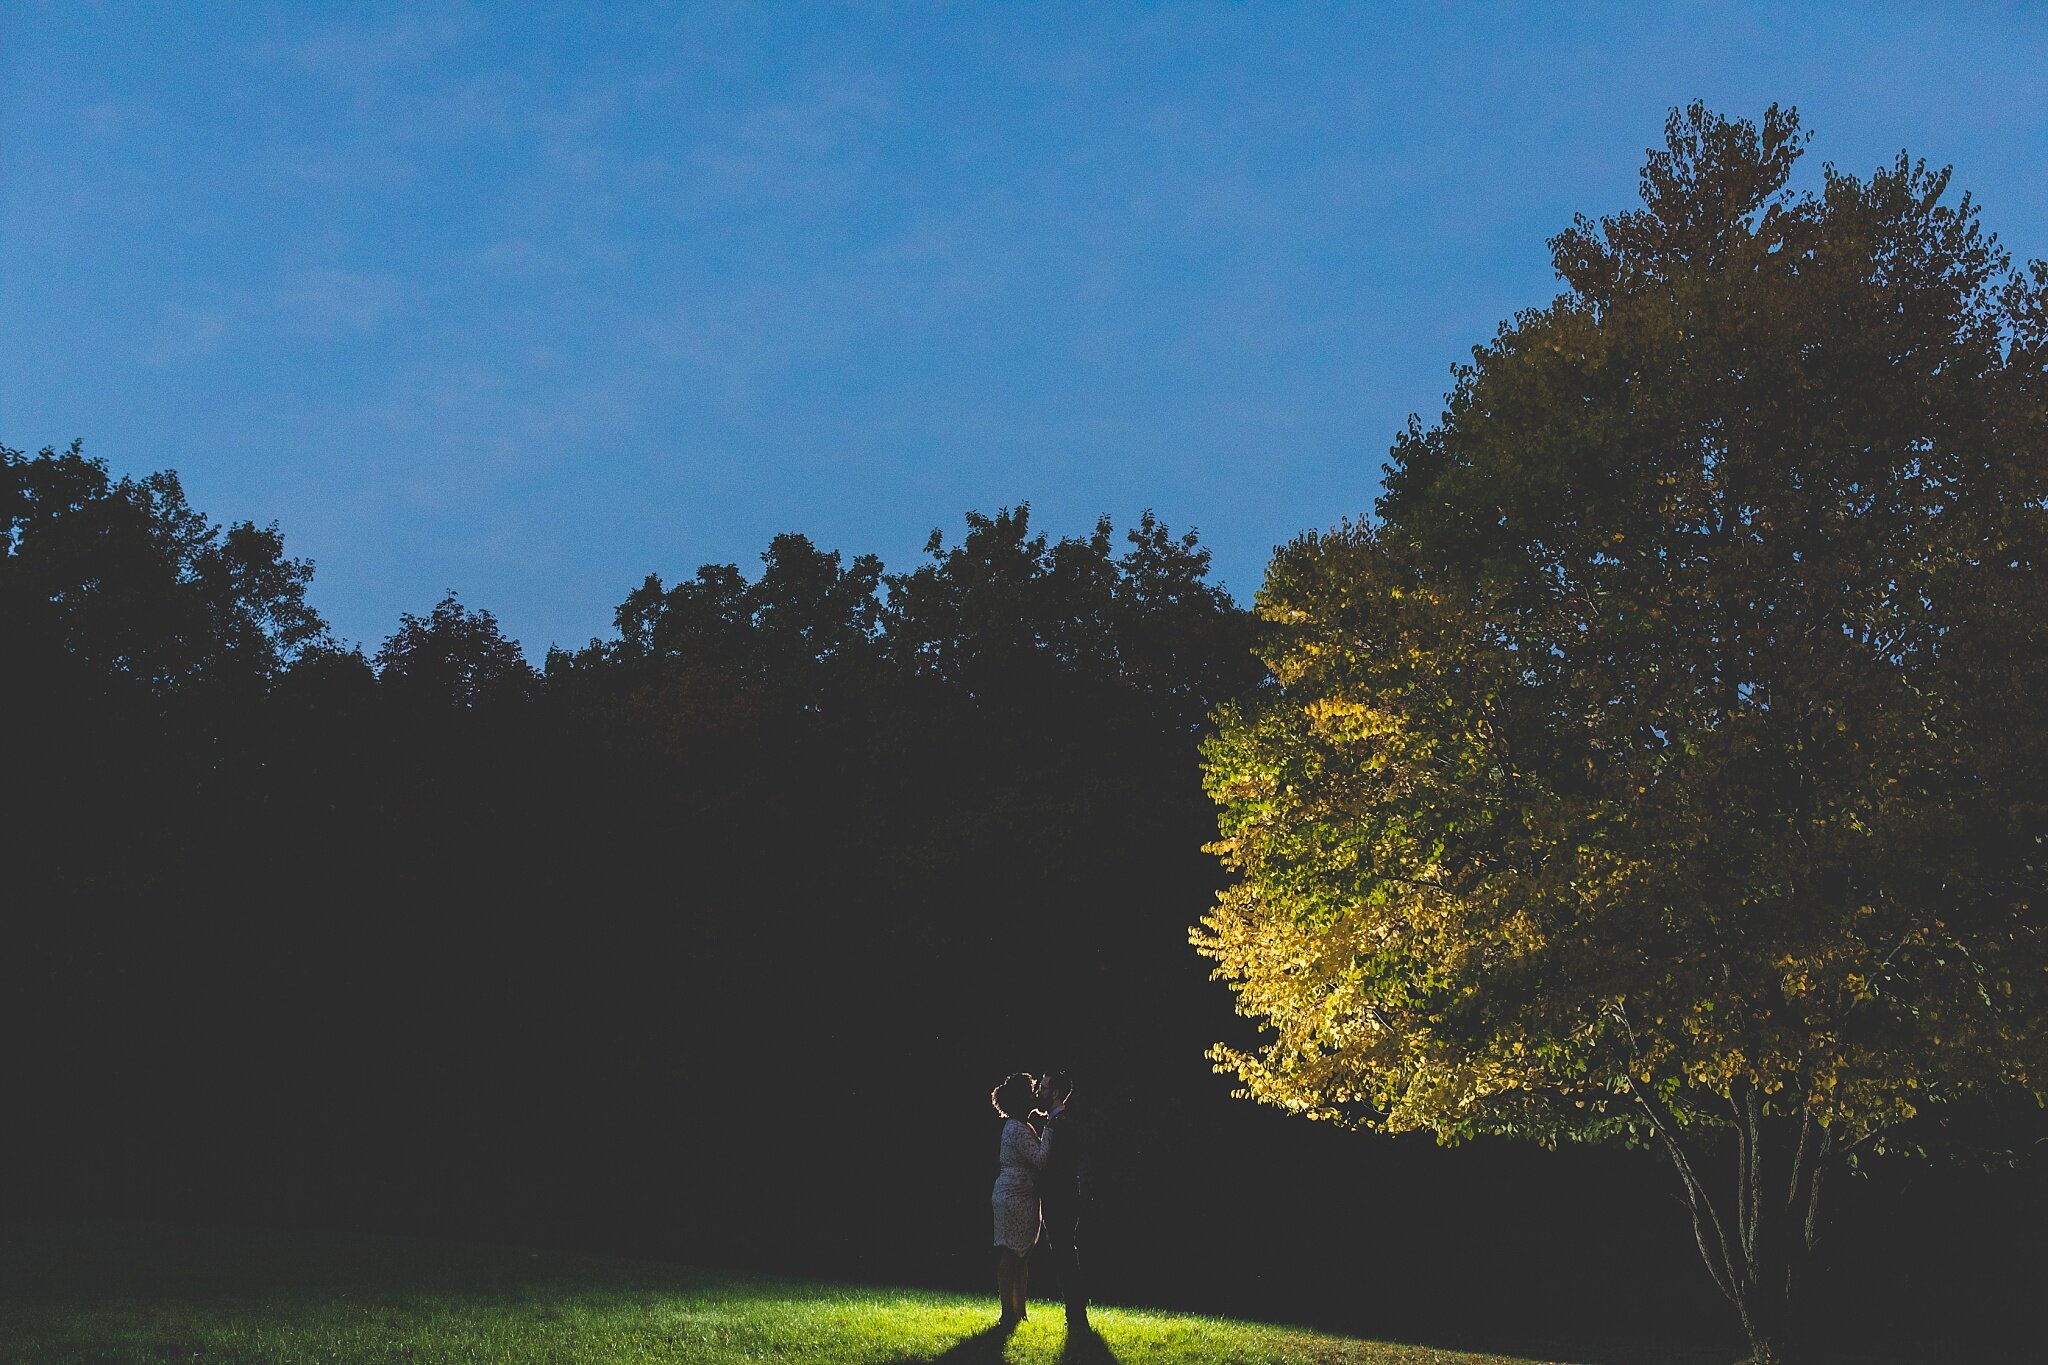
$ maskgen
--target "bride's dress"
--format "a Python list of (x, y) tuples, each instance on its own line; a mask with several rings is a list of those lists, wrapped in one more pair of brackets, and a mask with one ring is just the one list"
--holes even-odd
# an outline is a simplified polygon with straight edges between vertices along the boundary
[(1028, 1124), (1016, 1119), (1005, 1120), (999, 1147), (1000, 1170), (993, 1189), (994, 1245), (1022, 1254), (1028, 1252), (1039, 1236), (1040, 1210), (1036, 1178), (1044, 1164), (1045, 1142)]

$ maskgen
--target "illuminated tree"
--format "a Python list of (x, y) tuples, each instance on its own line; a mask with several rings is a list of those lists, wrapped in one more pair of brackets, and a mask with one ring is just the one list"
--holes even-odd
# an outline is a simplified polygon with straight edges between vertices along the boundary
[(2048, 949), (2041, 909), (2048, 820), (2048, 730), (2037, 682), (2047, 674), (2048, 268), (2016, 271), (1941, 173), (1901, 158), (1863, 180), (1828, 169), (1816, 193), (1787, 188), (1802, 142), (1793, 112), (1731, 122), (1696, 106), (1674, 113), (1642, 176), (1643, 209), (1572, 227), (1551, 242), (1565, 294), (1507, 324), (1462, 368), (1437, 425), (1412, 423), (1395, 445), (1376, 519), (1302, 537), (1275, 555), (1258, 601), (1275, 688), (1225, 715), (1204, 762), (1222, 833), (1212, 849), (1239, 876), (1193, 934), (1263, 1041), (1211, 1053), (1253, 1099), (1375, 1130), (1650, 1144), (1672, 1162), (1708, 1269), (1738, 1311), (1757, 1360), (1784, 1358), (1795, 1284), (1820, 1232), (1828, 1175), (1867, 1151), (1932, 1149), (1947, 1113), (2007, 1097), (2043, 1098)]

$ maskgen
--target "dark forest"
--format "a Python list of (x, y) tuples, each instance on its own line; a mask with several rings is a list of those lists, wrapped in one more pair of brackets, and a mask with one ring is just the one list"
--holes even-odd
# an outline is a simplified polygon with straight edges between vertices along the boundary
[[(8, 816), (4, 981), (11, 1131), (5, 1205), (15, 1219), (111, 1218), (390, 1232), (605, 1250), (724, 1266), (980, 1289), (994, 1128), (987, 1087), (1016, 1067), (1071, 1069), (1103, 1132), (1095, 1263), (1102, 1299), (1237, 1312), (1357, 1331), (1514, 1346), (1638, 1338), (1728, 1340), (1665, 1170), (1646, 1153), (1359, 1137), (1235, 1100), (1203, 1050), (1250, 1033), (1187, 939), (1221, 883), (1196, 748), (1217, 705), (1267, 686), (1251, 614), (1209, 583), (1200, 543), (1153, 520), (1056, 539), (1018, 507), (968, 518), (908, 573), (778, 536), (755, 566), (714, 565), (625, 593), (612, 636), (531, 665), (486, 610), (450, 596), (367, 652), (335, 643), (305, 597), (312, 572), (274, 527), (211, 524), (167, 473), (121, 478), (77, 446), (4, 457), (0, 575)], [(1875, 1164), (1842, 1192), (1818, 1303), (1852, 1341), (2015, 1331), (2042, 1273), (2040, 1174)]]

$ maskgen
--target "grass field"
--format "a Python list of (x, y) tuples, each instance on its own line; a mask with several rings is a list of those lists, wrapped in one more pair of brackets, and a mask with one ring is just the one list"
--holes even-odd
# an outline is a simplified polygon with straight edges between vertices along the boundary
[(1112, 1307), (1098, 1309), (1093, 1337), (1069, 1341), (1057, 1305), (1047, 1305), (1007, 1338), (993, 1331), (994, 1299), (728, 1276), (657, 1264), (463, 1245), (364, 1240), (347, 1242), (134, 1228), (85, 1230), (16, 1227), (1, 1242), (0, 1360), (30, 1365), (83, 1362), (135, 1365), (176, 1362), (512, 1362), (540, 1365), (689, 1362), (693, 1365), (896, 1365), (1009, 1361), (1021, 1365), (1514, 1365), (1514, 1358), (1331, 1337), (1289, 1328)]

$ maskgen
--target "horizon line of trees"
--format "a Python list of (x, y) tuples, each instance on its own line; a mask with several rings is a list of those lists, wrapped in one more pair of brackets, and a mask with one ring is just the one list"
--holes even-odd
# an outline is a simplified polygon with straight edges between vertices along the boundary
[(614, 611), (614, 635), (571, 648), (550, 644), (538, 669), (487, 608), (467, 606), (452, 588), (423, 616), (407, 612), (373, 651), (337, 639), (308, 599), (313, 563), (289, 556), (277, 523), (216, 525), (189, 505), (175, 470), (117, 477), (77, 440), (33, 455), (0, 444), (0, 522), (5, 542), (4, 627), (25, 661), (62, 658), (66, 684), (101, 698), (176, 700), (212, 690), (243, 699), (282, 685), (294, 671), (374, 677), (414, 701), (474, 711), (562, 692), (594, 702), (612, 680), (658, 689), (713, 726), (737, 723), (764, 704), (810, 713), (892, 682), (998, 704), (1032, 687), (1070, 685), (1133, 702), (1161, 726), (1196, 731), (1217, 702), (1257, 681), (1249, 612), (1207, 579), (1211, 555), (1192, 530), (1177, 536), (1147, 508), (1125, 533), (1119, 554), (1112, 518), (1102, 515), (1086, 536), (1053, 538), (1032, 528), (1029, 503), (965, 515), (966, 535), (953, 545), (935, 528), (920, 566), (893, 574), (871, 553), (847, 559), (794, 532), (773, 536), (751, 580), (735, 563), (708, 563), (672, 586), (650, 573)]

